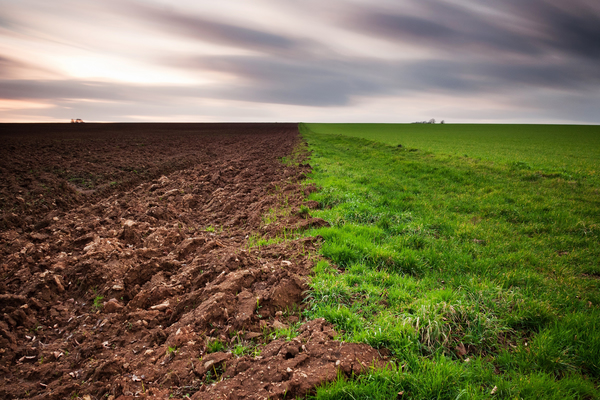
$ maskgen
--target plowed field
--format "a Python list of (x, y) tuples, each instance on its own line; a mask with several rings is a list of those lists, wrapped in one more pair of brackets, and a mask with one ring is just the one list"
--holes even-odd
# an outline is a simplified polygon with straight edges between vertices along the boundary
[[(301, 308), (320, 238), (297, 236), (303, 229), (327, 222), (310, 216), (302, 205), (305, 195), (315, 188), (300, 184), (311, 167), (307, 164), (284, 165), (280, 160), (301, 142), (294, 124), (84, 124), (62, 125), (2, 125), (0, 136), (0, 274), (0, 398), (82, 399), (179, 398), (291, 398), (309, 393), (319, 383), (335, 379), (338, 373), (360, 373), (381, 356), (367, 345), (335, 342), (333, 329), (322, 320), (302, 321)], [(271, 240), (270, 245), (252, 246), (248, 238), (278, 238), (284, 232), (296, 232), (297, 239)]]

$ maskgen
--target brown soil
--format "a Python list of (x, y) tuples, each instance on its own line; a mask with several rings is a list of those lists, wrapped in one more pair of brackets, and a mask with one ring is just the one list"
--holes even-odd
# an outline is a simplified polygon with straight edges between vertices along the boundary
[[(365, 345), (342, 343), (334, 340), (335, 332), (324, 320), (302, 322), (300, 312), (319, 237), (298, 238), (256, 248), (250, 245), (257, 237), (278, 238), (284, 230), (295, 232), (327, 222), (299, 213), (299, 206), (312, 188), (301, 185), (309, 165), (285, 166), (278, 160), (300, 143), (295, 124), (115, 124), (39, 125), (4, 125), (0, 137), (0, 167), (2, 172), (0, 246), (0, 398), (67, 399), (127, 399), (136, 397), (213, 399), (218, 398), (292, 398), (310, 393), (318, 384), (335, 379), (338, 374), (359, 374), (374, 363), (384, 362), (376, 351)], [(296, 327), (300, 336), (276, 339), (275, 331)], [(75, 177), (91, 176), (95, 177), (86, 188)]]
[[(0, 124), (0, 194), (0, 229), (8, 227), (25, 228), (33, 223), (37, 217), (43, 216), (52, 210), (64, 211), (95, 198), (102, 198), (114, 192), (130, 189), (136, 185), (175, 171), (207, 162), (211, 168), (218, 163), (226, 163), (231, 157), (235, 158), (239, 135), (257, 135), (264, 139), (275, 134), (278, 129), (284, 130), (290, 127), (282, 124), (265, 125), (255, 124)], [(245, 140), (245, 145), (251, 147), (252, 141)]]

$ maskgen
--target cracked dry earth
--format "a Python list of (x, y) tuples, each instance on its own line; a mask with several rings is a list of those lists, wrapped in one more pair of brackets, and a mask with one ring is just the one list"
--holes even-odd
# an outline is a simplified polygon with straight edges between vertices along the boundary
[[(306, 195), (316, 188), (302, 184), (310, 165), (286, 166), (279, 161), (301, 143), (295, 124), (186, 125), (168, 127), (172, 143), (188, 143), (203, 156), (186, 153), (188, 163), (155, 163), (153, 172), (168, 171), (163, 176), (119, 187), (111, 191), (88, 194), (66, 189), (65, 200), (58, 197), (45, 209), (3, 209), (0, 237), (0, 399), (114, 399), (151, 398), (234, 399), (293, 398), (311, 393), (318, 384), (334, 380), (340, 373), (351, 377), (386, 361), (368, 345), (344, 343), (334, 340), (335, 332), (325, 320), (303, 321), (300, 311), (320, 238), (301, 237), (259, 247), (250, 245), (250, 238), (279, 238), (284, 230), (297, 232), (327, 223), (299, 211)], [(153, 125), (92, 128), (95, 138), (102, 138), (102, 129), (111, 130), (112, 142), (129, 138), (153, 140), (145, 131)], [(63, 139), (78, 133), (65, 133), (55, 126), (35, 134), (7, 137), (1, 139), (41, 144), (59, 135)], [(4, 204), (23, 204), (23, 185), (3, 186), (3, 195), (22, 199), (2, 198)], [(102, 153), (102, 142), (85, 139), (90, 152)], [(152, 164), (154, 148), (136, 156)], [(274, 335), (289, 328), (297, 329), (298, 336)], [(19, 146), (10, 145), (15, 160), (28, 155), (18, 152)], [(155, 144), (174, 154), (167, 140)], [(59, 178), (48, 175), (55, 187), (64, 187)], [(74, 140), (74, 154), (82, 143)], [(126, 151), (118, 162), (127, 163)], [(95, 169), (111, 169), (100, 163)]]

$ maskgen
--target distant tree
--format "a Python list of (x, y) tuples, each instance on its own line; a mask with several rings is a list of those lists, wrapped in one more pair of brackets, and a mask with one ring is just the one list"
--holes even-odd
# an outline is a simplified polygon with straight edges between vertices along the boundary
[(442, 120), (441, 119), (440, 124), (444, 124), (445, 122), (446, 121)]
[(434, 120), (433, 118), (429, 120), (429, 124), (435, 124), (435, 118)]

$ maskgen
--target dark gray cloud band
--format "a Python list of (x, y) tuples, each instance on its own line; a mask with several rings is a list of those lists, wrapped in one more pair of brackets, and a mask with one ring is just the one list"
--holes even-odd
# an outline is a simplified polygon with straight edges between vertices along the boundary
[(378, 36), (393, 42), (410, 42), (440, 51), (447, 51), (453, 53), (478, 53), (482, 56), (505, 56), (510, 54), (536, 57), (551, 53), (561, 53), (596, 59), (600, 56), (600, 3), (583, 0), (576, 0), (567, 2), (554, 0), (530, 0), (526, 1), (508, 0), (499, 0), (484, 5), (478, 4), (479, 9), (473, 7), (474, 3), (459, 5), (438, 1), (425, 0), (415, 3), (417, 11), (410, 14), (403, 13), (401, 9), (358, 8), (351, 10), (341, 19), (341, 23), (348, 28), (362, 32), (366, 35)]

